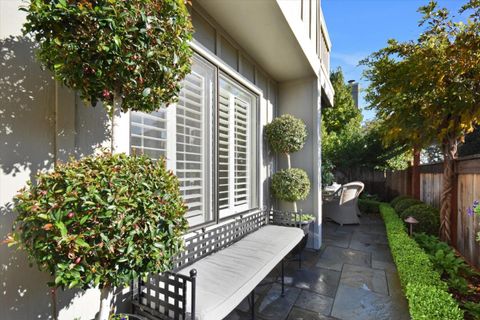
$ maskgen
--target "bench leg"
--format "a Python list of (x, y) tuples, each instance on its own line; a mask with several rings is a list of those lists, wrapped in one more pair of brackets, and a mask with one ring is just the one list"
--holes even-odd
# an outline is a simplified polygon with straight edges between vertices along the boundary
[(284, 259), (282, 259), (281, 264), (281, 274), (282, 282), (281, 280), (282, 286), (281, 296), (283, 297), (285, 296), (284, 283)]
[(255, 320), (255, 289), (253, 289), (251, 293), (251, 319), (254, 320)]

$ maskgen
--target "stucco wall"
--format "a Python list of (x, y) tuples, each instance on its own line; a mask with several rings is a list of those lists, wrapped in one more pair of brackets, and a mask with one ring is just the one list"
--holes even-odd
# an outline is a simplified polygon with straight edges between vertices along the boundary
[[(313, 214), (316, 218), (317, 223), (313, 228), (314, 237), (310, 239), (309, 246), (319, 250), (321, 243), (321, 193), (320, 156), (320, 132), (319, 128), (320, 122), (319, 81), (314, 75), (312, 77), (279, 83), (279, 114), (290, 114), (303, 120), (307, 126), (308, 137), (303, 149), (291, 155), (291, 159), (292, 167), (304, 169), (308, 174), (311, 184), (311, 190), (307, 199), (298, 202), (298, 209), (300, 209), (305, 213)], [(278, 163), (280, 169), (287, 167), (286, 157), (282, 155), (278, 155)], [(284, 209), (289, 210), (293, 209), (292, 203), (282, 202), (279, 205)]]
[[(101, 106), (94, 108), (87, 108), (76, 98), (74, 93), (55, 83), (50, 72), (44, 71), (34, 57), (35, 45), (33, 41), (21, 35), (21, 28), (26, 15), (17, 9), (23, 2), (19, 0), (0, 0), (0, 239), (4, 239), (11, 230), (15, 215), (11, 209), (12, 196), (39, 170), (51, 169), (56, 160), (65, 161), (70, 154), (78, 156), (92, 153), (96, 146), (108, 143), (109, 135), (105, 125), (107, 117)], [(38, 271), (36, 267), (30, 267), (25, 255), (5, 245), (0, 245), (0, 319), (5, 320), (36, 319), (51, 319), (51, 302), (50, 291), (46, 284), (50, 279), (46, 273)], [(92, 319), (98, 307), (99, 291), (93, 289), (87, 291), (73, 290), (59, 291), (57, 300), (59, 319)], [(122, 301), (122, 296), (117, 297)]]

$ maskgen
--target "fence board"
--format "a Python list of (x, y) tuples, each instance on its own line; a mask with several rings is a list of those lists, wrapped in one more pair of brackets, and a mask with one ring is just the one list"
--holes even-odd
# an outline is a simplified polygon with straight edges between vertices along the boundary
[(476, 240), (476, 235), (480, 230), (479, 224), (480, 220), (478, 216), (469, 216), (467, 213), (467, 209), (472, 207), (473, 201), (480, 199), (480, 173), (478, 174), (460, 174), (458, 177), (458, 191), (457, 195), (458, 203), (457, 216), (459, 219), (457, 229), (457, 249), (463, 254), (467, 261), (473, 265), (480, 266), (480, 248), (479, 244)]
[[(453, 242), (457, 249), (465, 258), (470, 264), (480, 267), (480, 243), (476, 241), (476, 235), (480, 230), (480, 217), (474, 216), (472, 217), (467, 215), (467, 208), (472, 206), (474, 200), (480, 200), (480, 156), (458, 159), (455, 164), (455, 171), (458, 176), (457, 183), (456, 201), (457, 207), (455, 210), (456, 223), (452, 220), (452, 226), (456, 228), (456, 237)], [(411, 184), (411, 170), (405, 170), (393, 172), (389, 171), (376, 171), (363, 168), (356, 170), (352, 170), (351, 181), (356, 180), (364, 182), (369, 193), (377, 194), (385, 200), (390, 200), (397, 195), (402, 194), (408, 194), (412, 191)], [(420, 200), (440, 209), (440, 204), (443, 179), (443, 163), (427, 165), (419, 165), (420, 175)]]

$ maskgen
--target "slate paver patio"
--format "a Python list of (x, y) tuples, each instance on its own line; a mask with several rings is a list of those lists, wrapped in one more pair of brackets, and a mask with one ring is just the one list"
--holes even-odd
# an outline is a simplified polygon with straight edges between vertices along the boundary
[[(306, 250), (303, 255), (302, 269), (295, 260), (285, 264), (285, 278), (286, 292), (285, 297), (281, 297), (280, 266), (275, 269), (255, 290), (255, 306), (256, 318), (262, 320), (317, 320), (332, 319), (355, 320), (409, 320), (408, 306), (402, 292), (397, 272), (390, 253), (383, 222), (378, 215), (365, 215), (361, 218), (361, 225), (340, 226), (330, 222), (325, 222), (323, 228), (323, 247), (320, 251)], [(232, 320), (250, 319), (250, 302), (246, 299), (225, 319)]]

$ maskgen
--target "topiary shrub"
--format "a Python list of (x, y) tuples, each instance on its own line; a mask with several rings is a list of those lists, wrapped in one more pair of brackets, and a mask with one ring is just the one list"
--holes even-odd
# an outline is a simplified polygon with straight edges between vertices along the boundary
[(176, 101), (181, 81), (190, 71), (192, 51), (188, 45), (192, 37), (192, 27), (188, 12), (183, 0), (131, 0), (127, 1), (93, 0), (74, 1), (68, 0), (33, 0), (23, 9), (27, 14), (24, 33), (32, 33), (39, 44), (38, 58), (50, 70), (54, 72), (56, 78), (61, 81), (68, 87), (79, 91), (83, 99), (91, 101), (93, 106), (99, 100), (110, 106), (114, 98), (121, 101), (123, 110), (137, 110), (149, 112), (158, 109), (163, 103), (168, 104)]
[(265, 126), (265, 134), (270, 148), (275, 152), (285, 154), (289, 154), (298, 151), (303, 147), (307, 137), (307, 133), (305, 123), (300, 119), (288, 114), (286, 114), (276, 118), (270, 123)]
[(405, 219), (409, 216), (413, 217), (419, 221), (419, 224), (416, 224), (414, 227), (415, 232), (424, 232), (428, 234), (434, 235), (438, 235), (440, 226), (439, 211), (435, 208), (429, 205), (425, 204), (417, 204), (411, 206), (402, 212), (400, 215), (401, 219)]
[(396, 197), (390, 202), (390, 204), (394, 209), (396, 205), (399, 201), (406, 199), (412, 199), (412, 197), (405, 195), (401, 195)]
[(410, 198), (406, 198), (408, 199), (405, 199), (398, 201), (394, 208), (398, 215), (400, 215), (404, 212), (403, 211), (414, 205), (422, 204), (423, 202), (419, 200)]
[(272, 183), (271, 187), (273, 195), (278, 199), (292, 202), (300, 200), (304, 200), (308, 196), (310, 189), (310, 182), (307, 174), (304, 170), (297, 168), (287, 169), (281, 170), (274, 174), (272, 178)]
[(14, 199), (14, 206), (18, 216), (15, 222), (16, 230), (10, 241), (26, 251), (30, 260), (36, 263), (40, 270), (47, 271), (55, 281), (49, 285), (57, 287), (102, 288), (102, 296), (109, 296), (113, 286), (127, 285), (136, 278), (145, 276), (149, 273), (163, 272), (171, 268), (171, 259), (183, 246), (182, 234), (189, 228), (184, 215), (187, 209), (181, 197), (178, 180), (172, 172), (167, 170), (164, 161), (155, 162), (147, 157), (105, 153), (98, 156), (91, 156), (59, 165), (51, 172), (38, 174), (35, 184), (30, 182)]

